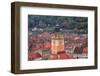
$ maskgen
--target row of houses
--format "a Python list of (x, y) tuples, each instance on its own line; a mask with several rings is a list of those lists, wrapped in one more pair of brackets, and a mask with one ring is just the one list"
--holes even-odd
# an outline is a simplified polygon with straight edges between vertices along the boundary
[[(87, 57), (88, 51), (88, 47), (87, 43), (88, 45), (87, 41), (88, 41), (87, 35), (83, 34), (85, 35), (72, 34), (74, 35), (66, 34), (64, 34), (64, 39), (65, 45), (64, 43), (65, 51), (64, 49), (65, 53), (62, 53), (57, 56), (55, 55), (49, 55), (51, 54), (50, 50), (51, 52), (51, 35), (53, 35), (47, 32), (43, 32), (45, 33), (34, 35), (29, 35), (28, 42), (28, 59), (31, 60), (37, 60), (46, 59), (44, 60), (49, 59), (70, 59), (77, 58), (81, 58), (81, 55), (84, 54), (85, 54), (84, 58)], [(80, 56), (77, 55), (81, 54), (80, 55)]]

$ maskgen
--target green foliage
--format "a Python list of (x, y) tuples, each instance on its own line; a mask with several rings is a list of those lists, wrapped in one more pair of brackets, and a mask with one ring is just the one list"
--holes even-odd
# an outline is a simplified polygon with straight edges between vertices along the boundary
[(48, 29), (52, 28), (51, 29), (55, 27), (57, 23), (58, 24), (60, 25), (60, 28), (65, 29), (71, 29), (72, 30), (76, 28), (80, 30), (80, 29), (87, 30), (88, 26), (88, 18), (86, 17), (75, 17), (71, 16), (73, 17), (69, 16), (49, 16), (35, 15), (29, 15), (28, 18), (28, 28), (30, 29), (35, 27), (44, 29), (44, 30)]

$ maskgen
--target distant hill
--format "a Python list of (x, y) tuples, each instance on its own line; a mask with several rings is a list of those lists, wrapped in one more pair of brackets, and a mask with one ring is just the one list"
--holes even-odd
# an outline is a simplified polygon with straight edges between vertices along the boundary
[(29, 15), (28, 18), (28, 27), (30, 31), (31, 29), (36, 27), (37, 28), (41, 28), (45, 30), (46, 29), (50, 29), (51, 27), (51, 29), (55, 27), (57, 23), (58, 24), (60, 25), (60, 29), (61, 27), (64, 31), (64, 28), (66, 30), (67, 29), (71, 29), (72, 30), (77, 28), (78, 30), (82, 29), (83, 30), (87, 30), (88, 28), (88, 18), (86, 17), (75, 17), (71, 16), (73, 17), (69, 16), (71, 17), (67, 16), (50, 16), (36, 15)]

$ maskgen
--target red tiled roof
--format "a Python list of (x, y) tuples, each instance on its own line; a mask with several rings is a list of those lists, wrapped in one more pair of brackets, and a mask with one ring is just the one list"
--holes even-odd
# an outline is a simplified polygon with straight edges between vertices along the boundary
[(56, 55), (51, 55), (50, 58), (51, 59), (56, 60), (54, 59), (58, 59), (58, 56)]
[(60, 53), (62, 54), (58, 54), (58, 59), (69, 59), (73, 58), (71, 54), (65, 53)]
[(51, 44), (50, 43), (46, 43), (44, 46), (44, 48), (51, 48)]
[(58, 54), (61, 54), (66, 52), (63, 50), (59, 51)]
[(86, 47), (84, 48), (83, 49), (83, 53), (88, 53), (88, 48)]
[(74, 57), (70, 54), (65, 52), (61, 52), (56, 55), (52, 55), (51, 54), (50, 59), (72, 59)]
[(33, 59), (40, 58), (42, 56), (38, 53), (32, 53), (30, 52), (28, 56), (29, 56), (29, 59)]

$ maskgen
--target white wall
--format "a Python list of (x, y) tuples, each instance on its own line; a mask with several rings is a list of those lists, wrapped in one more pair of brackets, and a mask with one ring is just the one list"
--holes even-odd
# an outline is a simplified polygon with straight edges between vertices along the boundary
[[(17, 76), (11, 73), (10, 73), (10, 60), (11, 60), (10, 55), (11, 55), (11, 48), (10, 47), (12, 46), (10, 44), (11, 44), (10, 36), (11, 36), (11, 24), (10, 21), (11, 21), (11, 15), (10, 15), (10, 12), (11, 10), (10, 10), (11, 7), (10, 7), (10, 3), (14, 1), (26, 1), (27, 2), (28, 1), (28, 2), (39, 2), (39, 3), (57, 3), (57, 4), (69, 4), (70, 5), (70, 4), (74, 4), (74, 5), (87, 5), (88, 6), (89, 5), (89, 6), (98, 6), (99, 7), (99, 15), (98, 15), (99, 18), (98, 18), (98, 21), (100, 21), (100, 6), (99, 5), (100, 5), (100, 0), (10, 0), (10, 1), (9, 0), (0, 0), (0, 76)], [(98, 60), (99, 67), (98, 70), (65, 71), (66, 72), (38, 73), (38, 74), (26, 74), (26, 75), (24, 74), (25, 76), (55, 76), (56, 75), (56, 76), (82, 76), (83, 75), (83, 76), (90, 76), (90, 75), (92, 76), (93, 75), (94, 76), (95, 75), (95, 76), (99, 76), (100, 72), (99, 70), (100, 70), (100, 59)], [(99, 45), (98, 46), (100, 46), (100, 34), (98, 35), (98, 38), (99, 40), (98, 40)], [(100, 22), (98, 22), (98, 28), (100, 28), (99, 24), (100, 24)], [(100, 58), (100, 51), (97, 52), (99, 53), (99, 58)], [(98, 29), (98, 33), (100, 33), (100, 30)], [(18, 75), (18, 76), (23, 76), (23, 75)], [(97, 49), (100, 50), (100, 48)]]

